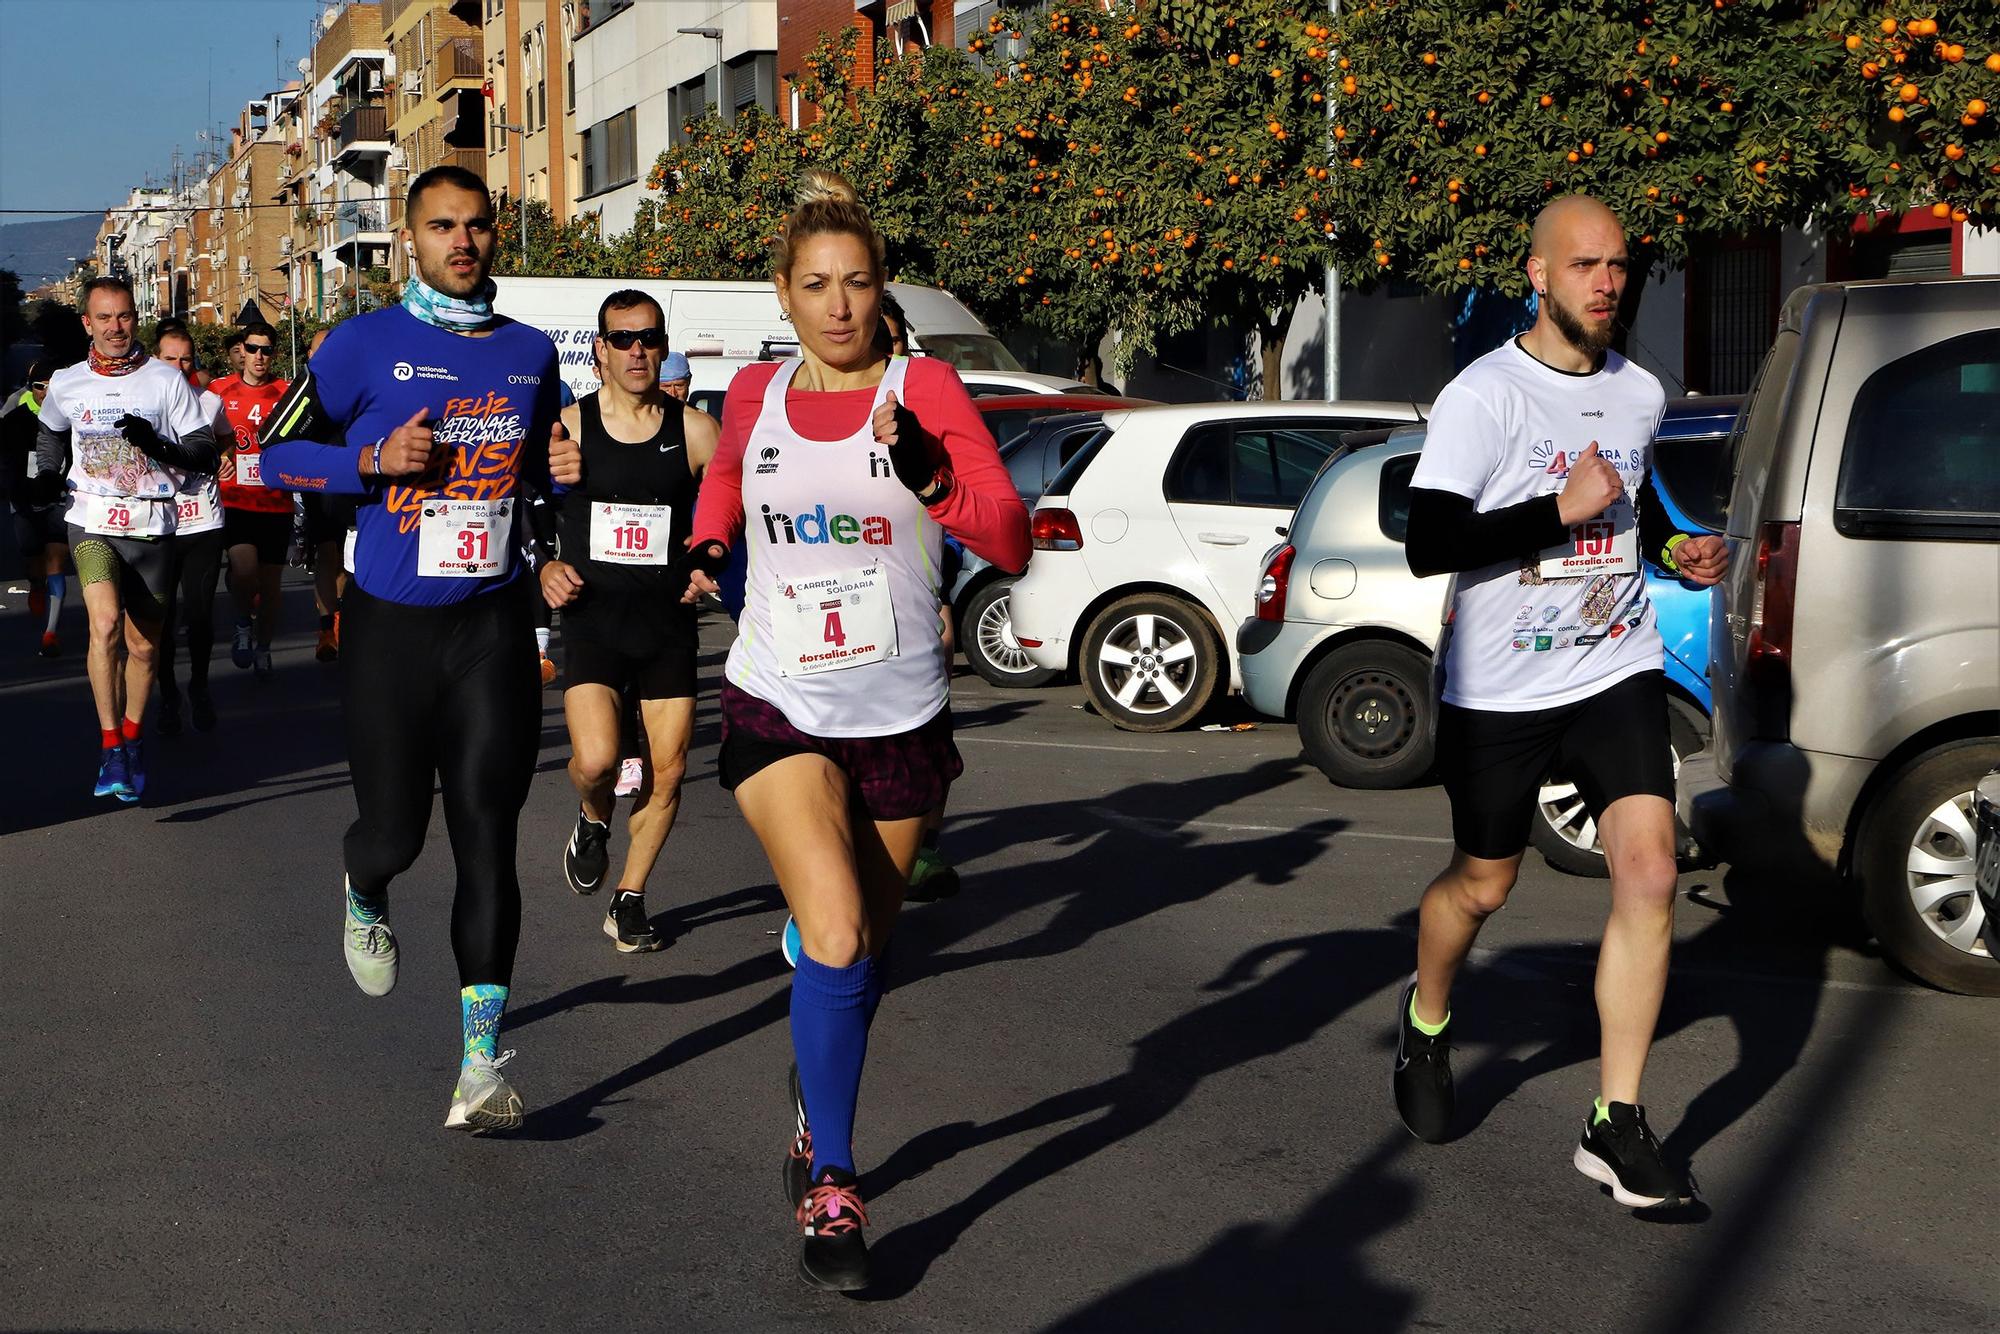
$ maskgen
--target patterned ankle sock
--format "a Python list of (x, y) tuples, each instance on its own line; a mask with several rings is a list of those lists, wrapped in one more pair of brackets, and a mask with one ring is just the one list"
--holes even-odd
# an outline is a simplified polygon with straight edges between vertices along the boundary
[(461, 999), (463, 1034), (463, 1060), (469, 1060), (476, 1054), (482, 1054), (490, 1060), (496, 1057), (497, 1034), (505, 1008), (509, 990), (507, 986), (495, 984), (476, 984), (461, 988)]

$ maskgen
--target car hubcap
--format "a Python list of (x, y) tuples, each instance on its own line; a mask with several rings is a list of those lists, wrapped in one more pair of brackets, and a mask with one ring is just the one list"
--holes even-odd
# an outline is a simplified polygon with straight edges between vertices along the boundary
[(1011, 628), (1010, 597), (1003, 594), (989, 603), (982, 612), (974, 629), (975, 638), (979, 651), (989, 664), (1007, 674), (1024, 674), (1035, 670), (1035, 666), (1017, 640)]
[(1973, 794), (1968, 791), (1942, 803), (1921, 822), (1910, 844), (1906, 860), (1906, 883), (1914, 911), (1930, 930), (1953, 948), (1980, 957), (1991, 957), (1990, 942), (1983, 941), (1986, 914), (1975, 892), (1975, 837), (1971, 814)]
[[(1583, 852), (1601, 856), (1602, 852), (1598, 829), (1578, 788), (1573, 784), (1552, 776), (1539, 788), (1538, 799), (1543, 819), (1562, 839)], [(1683, 758), (1676, 747), (1672, 753), (1673, 772), (1677, 779)]]
[(1391, 757), (1408, 745), (1413, 735), (1417, 711), (1408, 689), (1398, 677), (1378, 671), (1357, 672), (1340, 681), (1329, 702), (1333, 731), (1343, 748), (1352, 754), (1369, 760)]
[(1196, 647), (1187, 630), (1165, 617), (1147, 613), (1133, 616), (1114, 624), (1099, 650), (1097, 671), (1100, 684), (1118, 705), (1131, 713), (1149, 715), (1165, 712), (1180, 704), (1192, 687), (1198, 664)]

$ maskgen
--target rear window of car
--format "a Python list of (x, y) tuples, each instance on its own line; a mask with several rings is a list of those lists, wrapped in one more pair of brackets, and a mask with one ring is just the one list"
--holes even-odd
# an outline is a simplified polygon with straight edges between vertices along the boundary
[(1654, 479), (1667, 498), (1693, 524), (1713, 532), (1721, 532), (1725, 522), (1724, 507), (1719, 494), (1725, 484), (1721, 472), (1726, 463), (1729, 436), (1719, 435), (1660, 440), (1655, 443), (1652, 453)]
[(2000, 540), (2000, 328), (1966, 334), (1932, 345), (1880, 368), (1863, 383), (1851, 408), (1834, 503), (1836, 530), (1853, 537)]
[(1072, 492), (1077, 481), (1087, 469), (1112, 433), (1110, 429), (1100, 424), (1085, 438), (1066, 459), (1057, 473), (1049, 482), (1043, 494), (1048, 495), (1067, 496)]
[(1406, 542), (1409, 523), (1411, 483), (1420, 455), (1410, 454), (1386, 461), (1381, 470), (1378, 492), (1378, 524), (1384, 536), (1400, 544)]
[(1032, 408), (990, 410), (981, 414), (983, 421), (997, 445), (1003, 449), (1026, 433), (1033, 425), (1038, 416), (1043, 415)]
[(1353, 427), (1349, 422), (1287, 426), (1250, 422), (1241, 424), (1222, 422), (1202, 424), (1189, 431), (1168, 470), (1165, 491), (1170, 502), (1295, 508), (1328, 457), (1340, 448), (1342, 436)]

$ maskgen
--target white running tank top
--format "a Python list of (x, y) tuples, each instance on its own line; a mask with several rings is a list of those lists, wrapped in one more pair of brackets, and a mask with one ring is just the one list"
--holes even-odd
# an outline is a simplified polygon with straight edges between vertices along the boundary
[[(746, 602), (726, 667), (728, 681), (778, 708), (793, 726), (810, 735), (843, 738), (888, 736), (912, 730), (933, 718), (948, 700), (948, 669), (939, 614), (943, 531), (896, 477), (885, 449), (875, 443), (871, 417), (891, 390), (902, 396), (907, 358), (891, 360), (860, 430), (839, 441), (816, 441), (794, 432), (787, 416), (786, 393), (800, 362), (787, 362), (769, 381), (743, 456), (742, 485), (747, 557)], [(886, 622), (882, 600), (893, 615), (893, 651), (856, 664), (830, 667), (813, 661), (822, 635), (831, 658), (836, 640), (850, 637), (834, 619), (851, 600), (848, 631)], [(835, 598), (821, 602), (801, 587), (808, 581)], [(792, 623), (779, 634), (776, 617)]]

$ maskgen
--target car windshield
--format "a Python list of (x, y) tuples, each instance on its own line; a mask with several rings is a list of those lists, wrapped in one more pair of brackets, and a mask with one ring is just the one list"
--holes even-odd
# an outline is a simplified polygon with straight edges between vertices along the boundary
[(989, 334), (960, 334), (924, 333), (920, 331), (915, 335), (920, 353), (935, 357), (960, 370), (987, 370), (1020, 372), (1024, 369), (1010, 351), (996, 338)]

